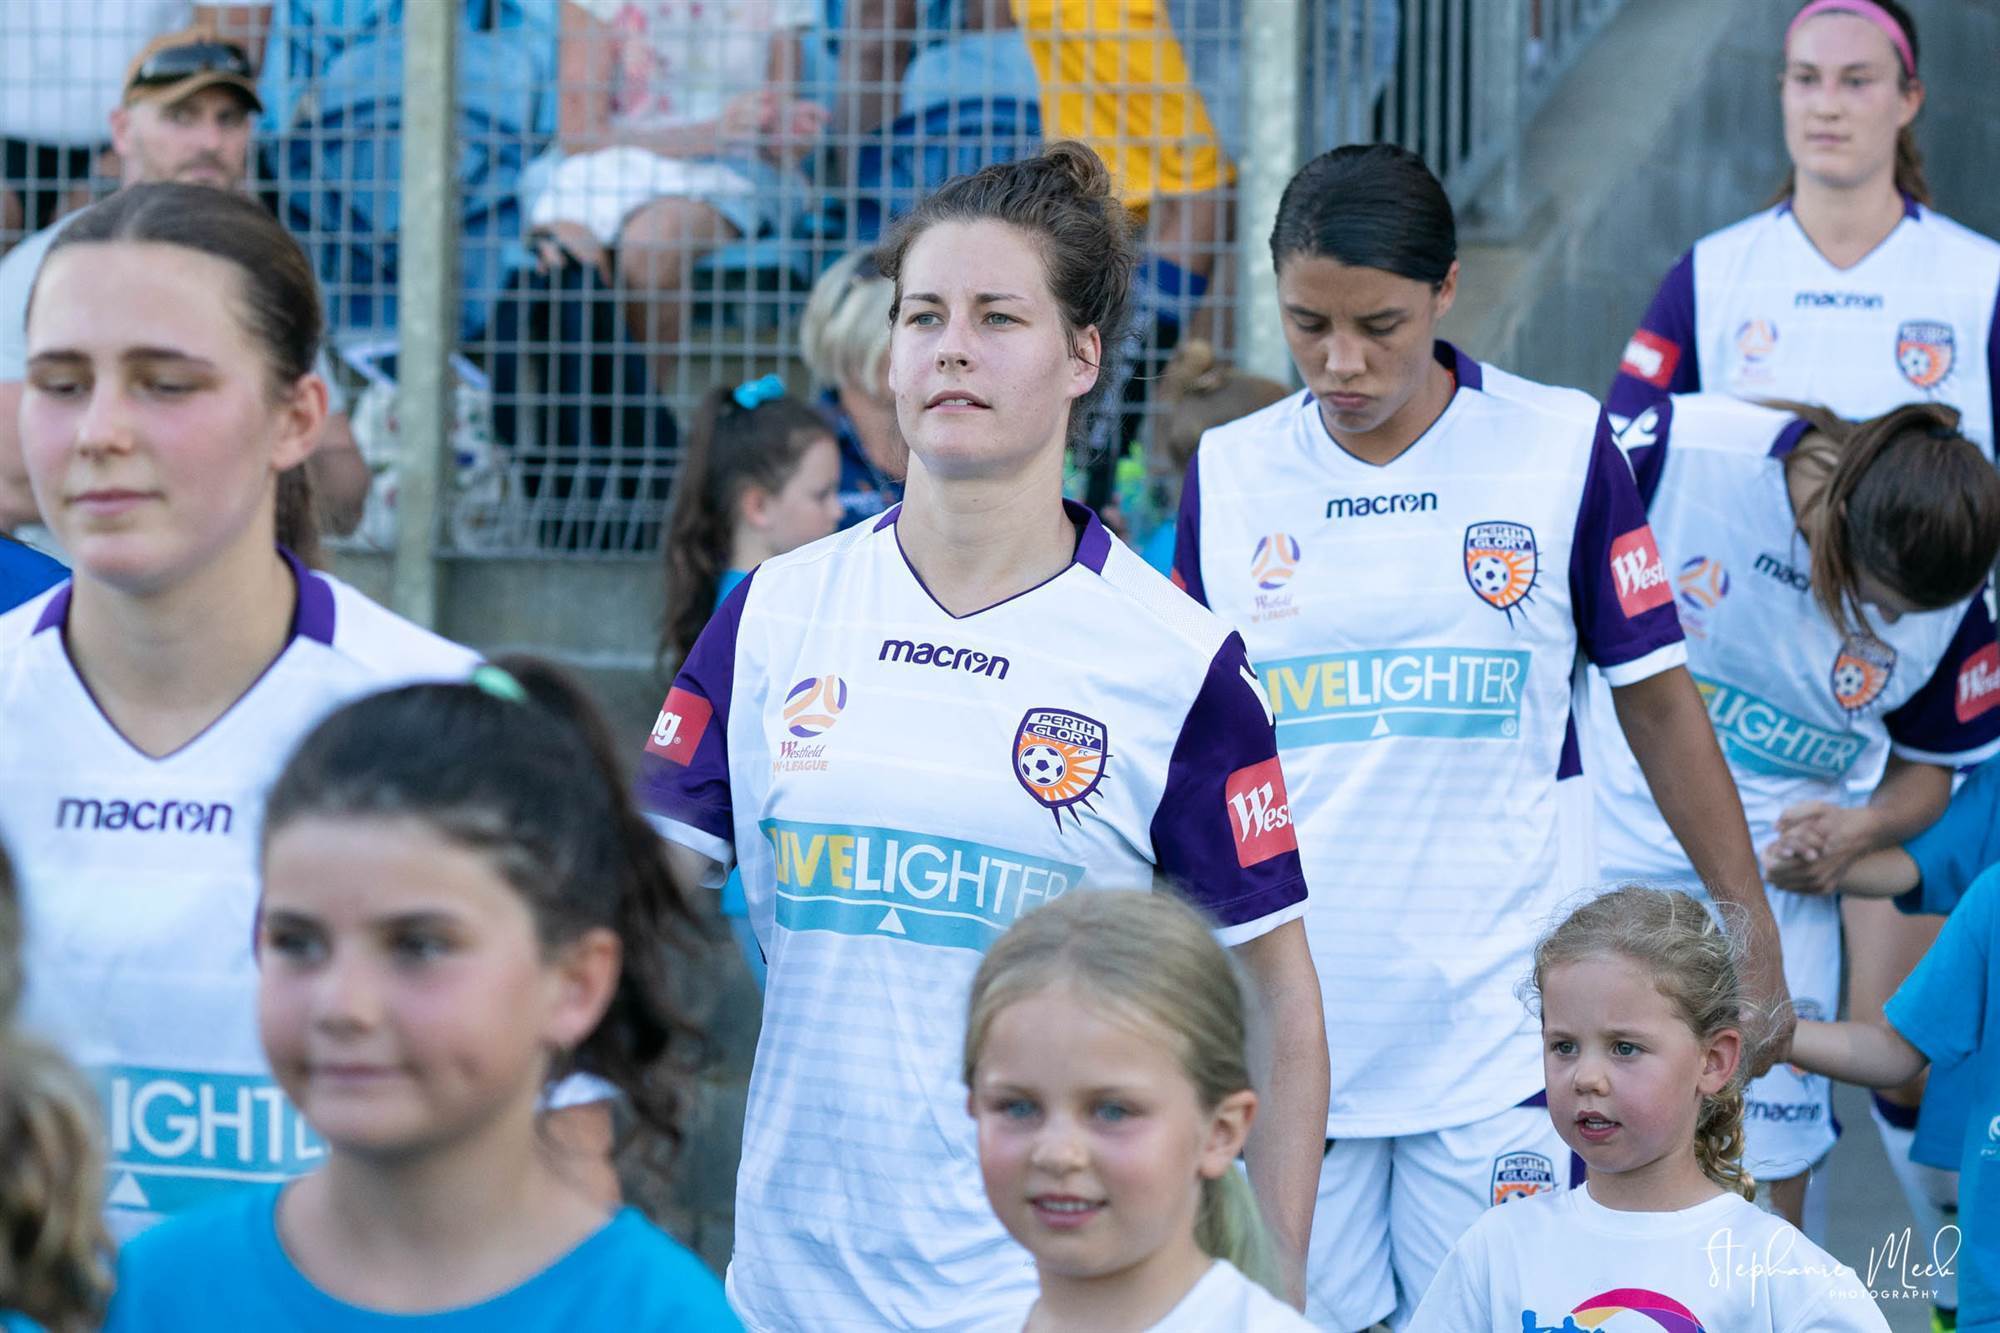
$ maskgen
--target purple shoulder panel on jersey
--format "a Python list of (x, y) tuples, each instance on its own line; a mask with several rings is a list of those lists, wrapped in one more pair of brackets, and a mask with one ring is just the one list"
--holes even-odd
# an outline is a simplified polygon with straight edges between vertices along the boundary
[(59, 628), (65, 625), (73, 589), (73, 582), (67, 582), (60, 586), (47, 603), (38, 619), (33, 632), (37, 634), (52, 628)]
[(746, 600), (755, 579), (754, 569), (722, 602), (702, 632), (676, 676), (646, 744), (638, 769), (635, 796), (644, 811), (691, 826), (732, 844), (734, 833), (727, 734), (738, 638)]
[(1580, 741), (1572, 705), (1566, 718), (1565, 733), (1560, 752), (1556, 779), (1561, 781), (1580, 776), (1583, 771), (1580, 750)]
[(2000, 738), (2000, 653), (1982, 589), (1971, 600), (1950, 643), (1929, 679), (1902, 704), (1883, 718), (1889, 735), (1897, 746), (1942, 756), (1964, 755), (1981, 749)]
[(1200, 454), (1199, 449), (1189, 459), (1180, 500), (1175, 536), (1175, 548), (1170, 579), (1200, 604), (1207, 606), (1200, 556), (1200, 513), (1199, 490)]
[(1213, 658), (1203, 684), (1185, 718), (1169, 764), (1166, 786), (1150, 828), (1158, 870), (1223, 928), (1250, 923), (1304, 900), (1307, 892), (1272, 725), (1240, 637), (1232, 632)]
[(1987, 337), (1987, 365), (1990, 412), (1989, 421), (1995, 438), (1989, 442), (1989, 453), (2000, 459), (2000, 288), (1996, 288), (1995, 302)]
[(1584, 656), (1602, 668), (1634, 661), (1684, 639), (1673, 603), (1672, 583), (1654, 539), (1630, 469), (1612, 439), (1608, 419), (1600, 411), (1578, 514), (1569, 572), (1574, 620)]
[(1101, 574), (1110, 553), (1112, 538), (1093, 510), (1079, 502), (1064, 499), (1065, 512), (1073, 523), (1079, 525), (1079, 537), (1073, 561), (1094, 573)]
[(872, 530), (878, 532), (893, 526), (896, 522), (902, 506), (900, 502), (891, 506), (877, 519)]
[(1611, 413), (1625, 419), (1636, 417), (1649, 405), (1670, 394), (1699, 391), (1701, 382), (1697, 348), (1693, 249), (1683, 254), (1665, 277), (1645, 315), (1626, 346), (1605, 403)]
[(1483, 370), (1481, 363), (1467, 355), (1455, 345), (1439, 338), (1434, 345), (1434, 358), (1454, 375), (1459, 387), (1476, 391), (1483, 390)]
[(1627, 459), (1642, 508), (1648, 512), (1657, 494), (1668, 453), (1675, 404), (1671, 398), (1663, 398), (1645, 408), (1628, 423), (1616, 441)]
[(1774, 438), (1768, 456), (1775, 459), (1783, 459), (1791, 453), (1806, 434), (1813, 429), (1812, 423), (1802, 418), (1795, 417), (1788, 420)]
[(287, 548), (279, 546), (279, 553), (290, 569), (296, 582), (298, 597), (290, 637), (303, 637), (328, 646), (333, 645), (335, 633), (335, 601), (332, 587), (315, 572), (309, 569)]

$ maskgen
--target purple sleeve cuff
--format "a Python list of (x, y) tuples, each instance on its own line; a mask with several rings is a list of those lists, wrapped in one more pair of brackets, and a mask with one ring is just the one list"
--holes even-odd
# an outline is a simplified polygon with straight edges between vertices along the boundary
[(727, 734), (738, 638), (744, 607), (755, 577), (754, 570), (721, 603), (682, 664), (646, 742), (636, 782), (636, 797), (643, 811), (669, 823), (689, 826), (727, 844), (734, 841)]
[(1158, 870), (1223, 930), (1269, 919), (1273, 926), (1290, 917), (1278, 915), (1303, 903), (1307, 892), (1271, 720), (1240, 637), (1232, 632), (1212, 660), (1205, 681), (1185, 719), (1169, 764), (1166, 786), (1151, 827)]
[(2000, 737), (2000, 653), (1982, 589), (1969, 603), (1950, 644), (1929, 679), (1898, 708), (1884, 716), (1885, 727), (1896, 750), (1907, 757), (1938, 758), (1951, 764), (1976, 762)]
[(1988, 333), (1987, 352), (1988, 389), (1990, 404), (1989, 422), (1995, 438), (1988, 442), (1989, 453), (2000, 458), (2000, 292), (1996, 292), (1995, 307)]
[(1198, 449), (1189, 461), (1181, 495), (1175, 537), (1175, 546), (1170, 579), (1199, 603), (1208, 605), (1200, 566), (1199, 509), (1199, 473), (1200, 455)]
[(1608, 419), (1600, 413), (1578, 514), (1569, 570), (1573, 609), (1580, 647), (1590, 661), (1607, 670), (1684, 642), (1673, 600), (1672, 584), (1650, 529), (1632, 474), (1612, 440)]
[(1642, 321), (1627, 344), (1606, 401), (1609, 412), (1622, 419), (1633, 419), (1652, 403), (1671, 394), (1697, 391), (1701, 383), (1695, 334), (1694, 257), (1692, 249), (1682, 255), (1664, 279)]

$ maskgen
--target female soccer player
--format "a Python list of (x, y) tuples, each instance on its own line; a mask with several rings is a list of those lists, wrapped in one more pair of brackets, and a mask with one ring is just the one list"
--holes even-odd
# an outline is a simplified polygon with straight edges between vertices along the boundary
[(1603, 668), (1671, 826), (1707, 879), (1748, 907), (1757, 993), (1782, 996), (1776, 943), (1741, 810), (1684, 661), (1670, 587), (1627, 470), (1595, 401), (1485, 367), (1434, 336), (1456, 292), (1455, 223), (1445, 192), (1419, 157), (1389, 145), (1339, 148), (1307, 164), (1286, 189), (1272, 237), (1284, 329), (1307, 390), (1204, 436), (1183, 488), (1176, 573), (1189, 592), (1241, 627), (1276, 716), (1309, 881), (1326, 887), (1308, 920), (1338, 1070), (1314, 1238), (1309, 1316), (1328, 1328), (1355, 1329), (1415, 1305), (1450, 1246), (1487, 1205), (1569, 1183), (1569, 1155), (1539, 1105), (1543, 1077), (1534, 1027), (1513, 993), (1539, 926), (1583, 872), (1564, 863), (1561, 779), (1577, 772), (1569, 687), (1578, 652)]
[(770, 971), (738, 1180), (731, 1300), (751, 1329), (1020, 1328), (1037, 1290), (1033, 1262), (996, 1221), (984, 1197), (957, 1064), (964, 998), (983, 951), (1017, 916), (1066, 891), (1172, 885), (1196, 903), (1247, 965), (1271, 1045), (1257, 1072), (1267, 1106), (1248, 1147), (1251, 1177), (1300, 1278), (1328, 1078), (1317, 988), (1301, 922), (1306, 895), (1270, 725), (1238, 639), (1061, 496), (1062, 459), (1123, 316), (1134, 258), (1130, 224), (1094, 154), (1065, 144), (949, 183), (912, 213), (881, 251), (883, 272), (898, 285), (889, 373), (911, 458), (905, 502), (878, 520), (765, 562), (723, 603), (684, 664), (647, 743), (641, 791), (669, 837), (723, 867), (735, 859)]
[[(1857, 425), (1815, 408), (1781, 410), (1705, 394), (1675, 397), (1649, 410), (1625, 435), (1643, 502), (1674, 577), (1693, 670), (1776, 888), (1814, 889), (1860, 855), (1900, 843), (1933, 823), (1946, 808), (1954, 768), (1979, 763), (2000, 749), (2000, 690), (1993, 687), (1994, 628), (1978, 591), (2000, 548), (2000, 477), (1979, 449), (1956, 432), (1956, 413), (1937, 405), (1909, 404)], [(1805, 1174), (1833, 1145), (1832, 1105), (1827, 1081), (1780, 1066), (1749, 1084), (1746, 1162), (1788, 1218), (1802, 1223)], [(1602, 866), (1608, 876), (1701, 889), (1669, 842), (1630, 752), (1608, 728), (1585, 726), (1585, 769), (1593, 778)], [(1836, 1014), (1842, 957), (1839, 907), (1834, 897), (1774, 891), (1769, 902), (1782, 932), (1790, 993), (1806, 1017)]]
[[(27, 922), (25, 1023), (55, 1040), (102, 1088), (110, 1137), (109, 1218), (117, 1235), (249, 1182), (281, 1179), (313, 1167), (323, 1151), (271, 1080), (256, 1034), (251, 947), (261, 795), (297, 738), (340, 701), (391, 682), (465, 676), (476, 656), (384, 611), (338, 581), (310, 571), (277, 542), (278, 475), (304, 458), (326, 411), (326, 387), (310, 369), (322, 329), (315, 281), (300, 248), (254, 200), (203, 186), (131, 186), (76, 219), (50, 248), (28, 307), (28, 369), (20, 420), (24, 457), (39, 508), (73, 562), (73, 578), (0, 618), (0, 830), (15, 852)], [(609, 1121), (600, 1108), (579, 1112), (608, 1144)]]

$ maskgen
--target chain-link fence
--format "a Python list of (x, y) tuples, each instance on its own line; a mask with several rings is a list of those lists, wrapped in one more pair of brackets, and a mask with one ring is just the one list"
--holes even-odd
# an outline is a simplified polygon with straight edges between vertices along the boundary
[[(1120, 386), (1075, 471), (1079, 493), (1114, 500), (1121, 456), (1148, 436), (1152, 386), (1175, 350), (1196, 339), (1265, 370), (1287, 373), (1266, 328), (1268, 261), (1258, 261), (1281, 183), (1307, 154), (1346, 140), (1391, 139), (1424, 153), (1462, 208), (1498, 228), (1519, 219), (1513, 164), (1522, 124), (1543, 89), (1622, 0), (413, 0), (308, 0), (198, 5), (186, 0), (6, 0), (0, 6), (6, 243), (136, 173), (112, 154), (109, 113), (122, 101), (127, 64), (151, 35), (196, 21), (222, 24), (254, 64), (261, 104), (248, 180), (307, 246), (328, 298), (334, 374), (373, 482), (354, 542), (426, 561), (440, 552), (587, 557), (656, 548), (680, 449), (706, 391), (774, 372), (840, 420), (865, 455), (895, 426), (875, 359), (857, 345), (886, 336), (886, 297), (861, 259), (894, 218), (947, 177), (1072, 137), (1098, 149), (1144, 224), (1145, 257)], [(402, 496), (416, 521), (398, 529)]]

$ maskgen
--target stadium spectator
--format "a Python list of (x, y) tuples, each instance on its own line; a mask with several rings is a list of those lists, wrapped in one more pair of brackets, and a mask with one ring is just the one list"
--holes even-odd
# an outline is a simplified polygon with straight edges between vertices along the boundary
[(543, 266), (557, 267), (571, 259), (594, 265), (624, 290), (631, 329), (648, 343), (659, 384), (670, 384), (681, 344), (692, 265), (700, 255), (733, 238), (782, 233), (808, 196), (797, 162), (824, 126), (826, 109), (797, 95), (801, 33), (818, 18), (811, 0), (563, 0), (560, 46), (559, 160), (528, 212), (530, 235)]
[(36, 231), (90, 200), (92, 178), (117, 178), (113, 147), (104, 132), (103, 109), (118, 100), (130, 54), (158, 35), (192, 26), (206, 26), (240, 42), (254, 64), (260, 53), (270, 0), (225, 0), (221, 3), (195, 3), (190, 0), (10, 0), (0, 7), (0, 253), (18, 233)]
[(800, 351), (818, 394), (818, 404), (835, 423), (840, 450), (840, 527), (845, 528), (880, 513), (900, 498), (909, 450), (903, 441), (887, 376), (893, 284), (879, 274), (871, 250), (855, 250), (828, 268), (816, 282), (801, 320)]
[[(154, 38), (129, 64), (122, 98), (109, 117), (124, 185), (175, 180), (237, 192), (245, 182), (253, 117), (259, 107), (246, 50), (198, 26)], [(0, 260), (0, 530), (11, 530), (38, 521), (24, 468), (16, 417), (26, 373), (25, 319), (31, 290), (46, 252), (78, 215), (73, 213), (31, 236)], [(326, 415), (322, 433), (306, 461), (321, 519), (334, 532), (350, 532), (359, 521), (371, 479), (343, 412), (335, 408)], [(337, 393), (323, 349), (316, 366), (330, 393)]]

